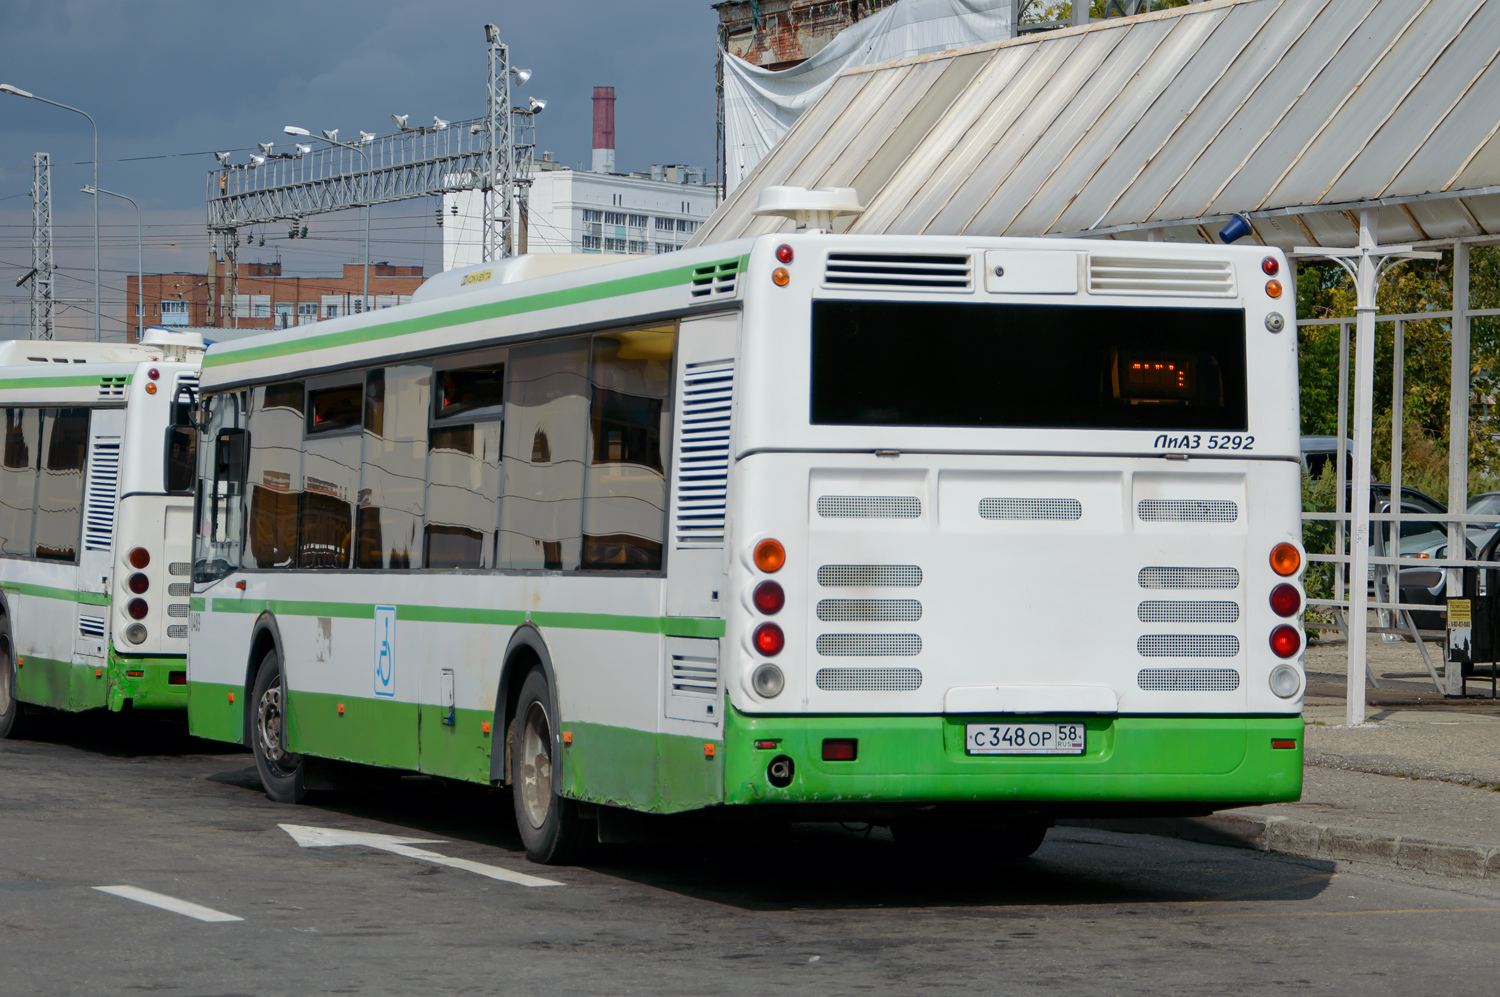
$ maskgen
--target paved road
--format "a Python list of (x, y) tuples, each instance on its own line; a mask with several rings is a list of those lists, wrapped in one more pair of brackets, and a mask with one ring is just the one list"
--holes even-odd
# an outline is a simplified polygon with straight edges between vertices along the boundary
[[(908, 861), (884, 834), (809, 825), (765, 840), (620, 850), (588, 868), (543, 869), (527, 863), (498, 796), (412, 777), (377, 797), (334, 795), (297, 808), (270, 803), (258, 790), (249, 756), (190, 738), (177, 726), (117, 717), (51, 721), (35, 741), (0, 742), (0, 994), (186, 994), (768, 994), (772, 993), (1241, 994), (1275, 990), (1398, 995), (1493, 992), (1493, 971), (1480, 953), (1500, 931), (1500, 894), (1491, 884), (1388, 878), (1316, 862), (1136, 835), (1058, 828), (1034, 858), (996, 876)], [(555, 880), (562, 886), (532, 888), (362, 845), (303, 849), (279, 823), (437, 841), (407, 847)], [(241, 920), (206, 921), (94, 889), (104, 885), (149, 891)]]

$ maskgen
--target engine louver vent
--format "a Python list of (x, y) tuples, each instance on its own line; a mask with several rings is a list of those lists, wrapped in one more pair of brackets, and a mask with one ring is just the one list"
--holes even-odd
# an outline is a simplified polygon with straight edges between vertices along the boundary
[(1240, 683), (1239, 673), (1235, 669), (1219, 668), (1151, 668), (1139, 670), (1137, 680), (1138, 687), (1144, 691), (1221, 692), (1236, 691)]
[(690, 297), (697, 299), (733, 294), (736, 288), (738, 275), (741, 268), (741, 260), (734, 260), (708, 264), (694, 268), (690, 289)]
[(1185, 522), (1230, 523), (1237, 521), (1238, 511), (1237, 502), (1226, 500), (1146, 499), (1138, 501), (1138, 517), (1144, 522)]
[(915, 587), (921, 584), (923, 577), (922, 568), (914, 565), (824, 565), (819, 567), (817, 574), (819, 584), (824, 587)]
[(1233, 601), (1190, 601), (1146, 600), (1138, 605), (1138, 618), (1141, 622), (1154, 623), (1236, 623), (1239, 618), (1239, 606)]
[(108, 552), (111, 548), (116, 514), (121, 444), (117, 438), (112, 440), (99, 439), (95, 441), (88, 460), (88, 476), (85, 505), (84, 545), (86, 550), (103, 551)]
[(921, 687), (923, 678), (921, 671), (915, 668), (822, 668), (815, 673), (815, 682), (820, 690), (835, 692), (869, 691), (878, 692), (904, 692), (915, 691)]
[(1081, 504), (1079, 500), (1070, 498), (1018, 498), (997, 497), (980, 499), (979, 516), (987, 520), (1077, 520), (1081, 518)]
[(122, 374), (121, 376), (106, 376), (100, 378), (99, 399), (124, 398), (128, 378)]
[(829, 253), (823, 282), (828, 286), (846, 286), (933, 289), (969, 289), (971, 285), (971, 257), (964, 255), (889, 254), (860, 253)]
[(674, 537), (678, 546), (721, 546), (724, 540), (734, 369), (732, 360), (689, 366), (684, 375), (681, 424), (678, 452), (674, 521)]
[(1137, 646), (1139, 655), (1147, 657), (1234, 657), (1240, 653), (1240, 643), (1237, 637), (1229, 635), (1164, 634), (1147, 634), (1138, 638)]
[(105, 619), (101, 617), (79, 615), (78, 621), (79, 632), (82, 637), (103, 639), (105, 632)]
[(1239, 586), (1239, 573), (1234, 567), (1164, 567), (1155, 566), (1139, 569), (1138, 582), (1141, 588), (1152, 589), (1233, 589)]
[(824, 656), (914, 656), (922, 651), (922, 638), (916, 634), (823, 634), (816, 639), (817, 653)]
[(820, 516), (826, 518), (920, 518), (922, 511), (922, 501), (914, 496), (848, 496), (824, 495), (817, 499), (816, 507)]
[(1114, 294), (1233, 297), (1236, 292), (1232, 265), (1227, 261), (1159, 260), (1090, 256), (1089, 290), (1091, 294)]
[(817, 603), (816, 612), (819, 620), (827, 622), (918, 622), (922, 616), (922, 604), (916, 599), (822, 599)]

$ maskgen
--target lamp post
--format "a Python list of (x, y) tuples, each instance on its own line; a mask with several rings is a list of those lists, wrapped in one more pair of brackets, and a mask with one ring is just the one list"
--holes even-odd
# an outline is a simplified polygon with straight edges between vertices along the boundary
[(97, 204), (97, 194), (105, 194), (126, 200), (134, 207), (137, 215), (137, 241), (138, 245), (137, 288), (138, 292), (137, 303), (137, 332), (138, 342), (143, 328), (143, 318), (144, 296), (142, 257), (141, 214), (138, 204), (129, 196), (95, 187), (85, 186), (80, 191), (95, 196)]
[[(98, 138), (97, 125), (88, 113), (80, 109), (36, 95), (9, 84), (0, 84), (0, 93), (36, 100), (45, 103), (81, 114), (89, 120), (94, 132), (93, 186), (97, 188), (98, 170)], [(100, 323), (100, 255), (98, 199), (96, 196), (94, 206), (94, 342), (101, 342)]]
[[(322, 130), (322, 138), (331, 144), (355, 150), (364, 157), (366, 165), (366, 215), (364, 239), (364, 266), (362, 311), (368, 309), (370, 304), (369, 289), (369, 267), (370, 259), (369, 242), (370, 220), (373, 197), (373, 171), (368, 150), (363, 147), (364, 143), (358, 144), (340, 141), (336, 138), (337, 130)], [(284, 127), (284, 132), (290, 136), (308, 137), (312, 134), (305, 128), (289, 125)]]

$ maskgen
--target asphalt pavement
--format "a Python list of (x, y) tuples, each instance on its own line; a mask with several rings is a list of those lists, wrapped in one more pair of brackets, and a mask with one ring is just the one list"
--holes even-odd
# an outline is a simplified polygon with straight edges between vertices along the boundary
[(1500, 885), (1096, 829), (1057, 828), (1033, 858), (993, 873), (909, 858), (879, 829), (821, 824), (672, 846), (614, 848), (589, 867), (542, 868), (523, 858), (503, 794), (411, 777), (377, 795), (327, 794), (301, 807), (273, 804), (259, 791), (250, 757), (139, 716), (53, 718), (32, 741), (0, 742), (0, 993), (10, 994), (511, 994), (894, 993), (1242, 994), (1272, 989), (1400, 995), (1493, 992), (1492, 973), (1485, 961), (1455, 956), (1485, 946), (1500, 928)]

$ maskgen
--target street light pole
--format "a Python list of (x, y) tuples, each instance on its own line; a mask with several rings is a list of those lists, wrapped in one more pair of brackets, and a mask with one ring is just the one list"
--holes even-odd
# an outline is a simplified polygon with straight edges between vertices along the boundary
[[(36, 95), (9, 84), (0, 84), (0, 93), (32, 99), (81, 114), (89, 120), (94, 132), (93, 186), (97, 188), (98, 172), (98, 137), (97, 126), (90, 114), (80, 109)], [(100, 309), (100, 251), (98, 201), (96, 196), (94, 207), (94, 342), (101, 342)]]
[[(369, 293), (369, 276), (370, 254), (369, 246), (370, 218), (373, 200), (373, 171), (372, 162), (367, 149), (358, 144), (340, 141), (332, 136), (336, 134), (336, 129), (331, 132), (325, 130), (322, 135), (323, 139), (331, 144), (355, 150), (364, 157), (366, 165), (366, 214), (364, 240), (364, 266), (362, 311), (368, 310), (371, 304)], [(310, 137), (311, 133), (307, 129), (290, 125), (284, 127), (284, 132), (290, 136)]]
[(129, 202), (135, 209), (137, 216), (137, 241), (138, 245), (137, 288), (138, 292), (137, 301), (137, 338), (139, 342), (143, 327), (143, 317), (144, 295), (142, 257), (141, 214), (138, 204), (129, 196), (95, 187), (83, 187), (80, 191), (93, 195), (100, 193), (123, 199)]

